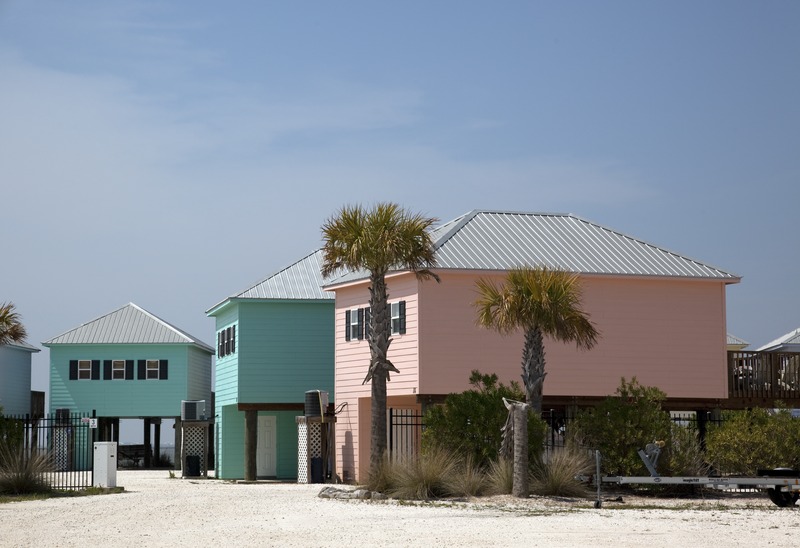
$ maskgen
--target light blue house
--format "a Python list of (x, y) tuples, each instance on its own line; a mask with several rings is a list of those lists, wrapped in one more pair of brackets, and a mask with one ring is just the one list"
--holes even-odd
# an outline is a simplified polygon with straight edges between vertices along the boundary
[(32, 354), (41, 350), (24, 342), (16, 342), (0, 346), (0, 408), (5, 415), (22, 415), (32, 413), (31, 404), (31, 370)]
[(334, 366), (334, 294), (322, 291), (321, 251), (317, 251), (249, 288), (222, 301), (208, 310), (207, 314), (216, 319), (217, 355), (215, 370), (215, 457), (217, 477), (229, 479), (250, 478), (254, 469), (256, 477), (296, 478), (298, 467), (298, 437), (295, 416), (303, 415), (305, 391), (326, 390), (333, 402)]
[[(211, 408), (212, 347), (132, 303), (120, 308), (42, 343), (50, 349), (50, 412), (62, 409), (80, 413), (95, 413), (100, 419), (100, 439), (119, 441), (119, 418), (143, 418), (145, 422), (145, 445), (149, 445), (151, 424), (155, 425), (156, 455), (159, 454), (160, 418), (180, 419), (182, 400), (205, 400)], [(147, 452), (145, 458), (145, 466), (149, 465)]]

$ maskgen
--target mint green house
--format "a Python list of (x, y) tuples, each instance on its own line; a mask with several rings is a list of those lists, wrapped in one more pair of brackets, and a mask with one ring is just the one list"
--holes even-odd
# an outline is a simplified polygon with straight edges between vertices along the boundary
[(245, 290), (220, 302), (206, 312), (216, 320), (217, 354), (215, 369), (215, 460), (217, 477), (228, 479), (282, 478), (295, 479), (298, 472), (298, 430), (295, 417), (304, 413), (305, 391), (321, 390), (329, 392), (329, 401), (333, 401), (334, 367), (334, 294), (321, 290), (321, 251), (317, 251)]
[[(156, 456), (160, 439), (160, 418), (180, 420), (182, 400), (206, 400), (209, 412), (212, 400), (211, 383), (213, 348), (136, 305), (129, 304), (66, 332), (42, 344), (50, 350), (50, 413), (67, 408), (72, 413), (95, 413), (100, 420), (99, 440), (119, 441), (119, 418), (145, 419), (145, 444), (149, 445), (151, 424), (156, 426)], [(146, 455), (145, 466), (150, 465)]]

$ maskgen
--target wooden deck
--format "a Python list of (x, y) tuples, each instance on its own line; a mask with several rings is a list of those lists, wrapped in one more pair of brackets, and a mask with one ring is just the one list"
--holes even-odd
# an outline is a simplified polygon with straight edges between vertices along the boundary
[(728, 351), (728, 373), (729, 401), (737, 407), (746, 407), (755, 406), (774, 407), (778, 401), (790, 407), (800, 407), (800, 353), (749, 352), (745, 351)]

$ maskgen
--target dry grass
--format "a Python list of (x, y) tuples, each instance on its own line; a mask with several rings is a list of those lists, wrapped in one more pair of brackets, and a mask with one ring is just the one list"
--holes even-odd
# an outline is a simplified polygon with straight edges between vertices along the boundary
[(502, 459), (491, 462), (487, 474), (487, 493), (494, 495), (503, 495), (512, 493), (513, 483), (513, 462), (509, 460)]
[(390, 467), (389, 478), (390, 487), (387, 494), (397, 499), (426, 499), (444, 497), (450, 495), (447, 479), (452, 476), (457, 463), (455, 458), (449, 451), (434, 447), (420, 454), (418, 458), (407, 459), (396, 462)]
[(553, 496), (582, 497), (587, 495), (587, 486), (575, 479), (578, 475), (591, 471), (592, 463), (586, 451), (569, 447), (552, 452), (546, 462), (538, 463), (533, 469), (531, 475), (531, 491), (535, 494), (543, 496)]
[(451, 473), (445, 480), (445, 489), (453, 496), (478, 496), (483, 494), (487, 491), (488, 482), (487, 475), (476, 465), (473, 457), (469, 454), (466, 458), (455, 464)]
[(7, 446), (0, 446), (0, 494), (18, 495), (23, 494), (44, 493), (50, 491), (50, 487), (43, 475), (52, 469), (52, 461), (47, 453), (34, 452), (29, 455), (21, 448), (11, 448)]

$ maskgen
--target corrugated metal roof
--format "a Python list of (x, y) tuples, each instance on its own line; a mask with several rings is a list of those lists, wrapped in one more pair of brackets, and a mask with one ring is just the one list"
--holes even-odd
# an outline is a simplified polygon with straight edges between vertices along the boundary
[(732, 345), (745, 347), (749, 345), (749, 343), (727, 332), (727, 345)]
[(15, 348), (31, 352), (40, 352), (40, 349), (26, 342), (22, 341), (12, 342), (1, 346), (6, 346), (11, 348)]
[(46, 346), (61, 344), (192, 344), (212, 354), (216, 353), (213, 348), (194, 337), (152, 314), (132, 302), (116, 310), (64, 333), (42, 344)]
[(317, 250), (289, 266), (269, 276), (257, 284), (216, 304), (206, 312), (210, 312), (227, 301), (233, 299), (277, 299), (300, 300), (334, 300), (335, 294), (321, 289), (325, 282), (321, 274), (323, 255), (322, 250)]
[[(432, 230), (438, 269), (505, 271), (520, 266), (547, 266), (577, 273), (718, 279), (733, 283), (740, 281), (738, 276), (709, 265), (569, 214), (525, 213), (475, 210)], [(344, 274), (334, 282), (342, 283), (363, 278), (364, 272)]]
[(776, 339), (757, 349), (757, 351), (768, 351), (791, 345), (796, 345), (800, 346), (800, 328), (798, 328)]

